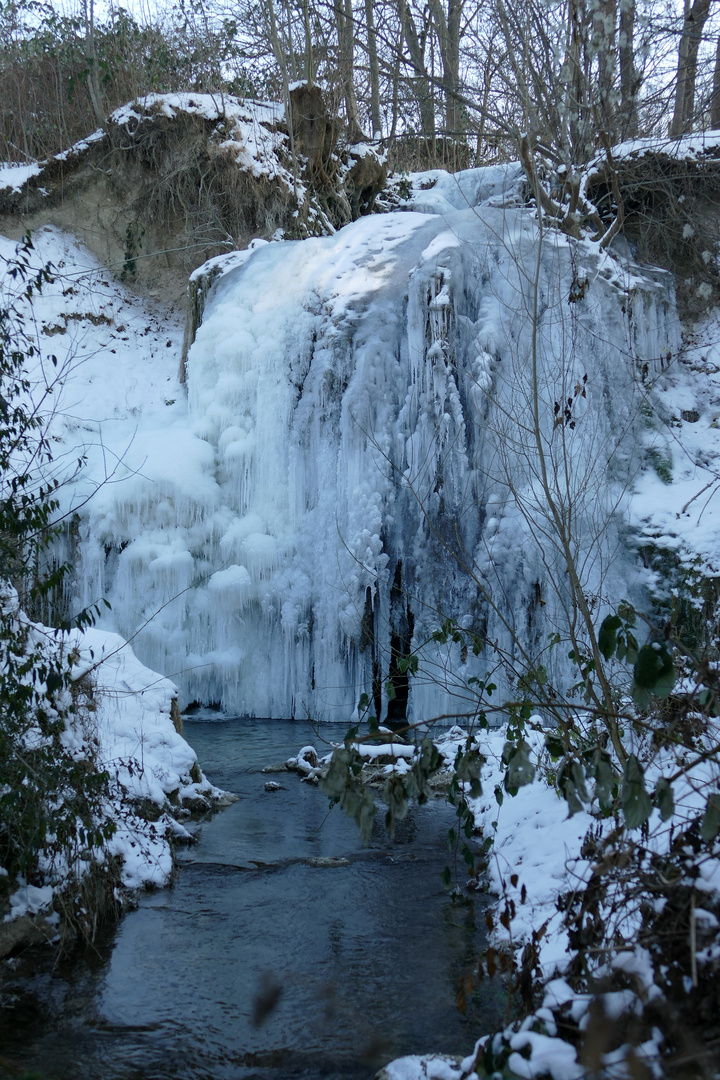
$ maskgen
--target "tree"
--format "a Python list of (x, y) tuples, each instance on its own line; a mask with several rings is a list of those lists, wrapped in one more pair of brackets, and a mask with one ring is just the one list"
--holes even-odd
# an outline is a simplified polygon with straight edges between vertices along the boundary
[(670, 132), (671, 137), (678, 137), (686, 132), (692, 125), (695, 118), (695, 93), (699, 50), (705, 25), (710, 13), (710, 0), (695, 0), (691, 5), (686, 2), (684, 20), (678, 50), (678, 61), (673, 116)]

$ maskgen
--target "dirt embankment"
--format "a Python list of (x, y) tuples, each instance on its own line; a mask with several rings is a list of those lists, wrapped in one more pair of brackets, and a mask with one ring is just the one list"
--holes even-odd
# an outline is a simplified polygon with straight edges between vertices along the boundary
[(251, 238), (281, 236), (291, 239), (327, 233), (370, 210), (387, 177), (383, 159), (368, 146), (338, 146), (339, 129), (327, 113), (319, 88), (300, 85), (291, 93), (290, 125), (282, 106), (215, 95), (185, 94), (151, 96), (125, 106), (110, 117), (104, 128), (62, 154), (40, 163), (40, 170), (15, 187), (0, 188), (0, 232), (13, 237), (49, 224), (74, 233), (105, 266), (139, 291), (165, 301), (184, 304), (188, 275), (210, 257), (247, 246)]

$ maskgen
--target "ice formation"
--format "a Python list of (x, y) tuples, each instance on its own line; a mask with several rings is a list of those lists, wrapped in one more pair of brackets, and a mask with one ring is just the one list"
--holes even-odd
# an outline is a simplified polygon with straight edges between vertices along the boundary
[[(73, 538), (78, 605), (106, 595), (112, 605), (109, 627), (131, 640), (143, 662), (177, 681), (183, 701), (218, 701), (235, 714), (346, 719), (364, 691), (386, 716), (390, 681), (396, 691), (389, 713), (418, 719), (464, 711), (466, 680), (497, 668), (499, 648), (509, 664), (542, 663), (563, 677), (547, 640), (562, 625), (566, 582), (539, 468), (537, 438), (546, 449), (550, 485), (571, 492), (571, 542), (598, 619), (608, 598), (629, 596), (640, 585), (635, 560), (626, 550), (622, 522), (642, 432), (642, 372), (657, 370), (677, 345), (670, 275), (643, 273), (597, 250), (547, 230), (513, 196), (515, 172), (494, 169), (454, 178), (433, 173), (416, 210), (366, 217), (326, 238), (254, 244), (252, 250), (223, 256), (205, 300), (203, 320), (188, 357), (187, 400), (128, 418), (118, 474), (80, 510)], [(491, 643), (477, 658), (460, 643), (434, 641), (432, 635), (448, 616)], [(420, 670), (408, 679), (398, 669), (397, 658), (419, 650)]]

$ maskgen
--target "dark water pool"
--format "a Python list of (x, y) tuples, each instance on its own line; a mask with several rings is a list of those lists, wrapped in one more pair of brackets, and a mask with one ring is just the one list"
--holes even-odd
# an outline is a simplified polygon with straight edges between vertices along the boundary
[[(198, 844), (181, 853), (182, 867), (172, 888), (141, 896), (139, 905), (97, 947), (56, 965), (36, 953), (2, 974), (0, 985), (0, 1056), (49, 1080), (207, 1080), (321, 1078), (369, 1078), (391, 1057), (425, 1051), (469, 1052), (477, 1035), (498, 1021), (504, 1006), (500, 989), (487, 986), (462, 1017), (455, 1006), (458, 983), (483, 947), (484, 913), (479, 900), (473, 909), (452, 905), (440, 882), (452, 810), (443, 804), (412, 810), (391, 843), (378, 823), (368, 847), (360, 843), (354, 826), (336, 809), (329, 813), (327, 797), (292, 774), (264, 775), (262, 766), (285, 759), (307, 742), (320, 743), (307, 726), (297, 722), (225, 720), (187, 722), (185, 733), (213, 782), (240, 795), (239, 801), (202, 825)], [(324, 738), (341, 738), (345, 729), (322, 728)], [(285, 790), (265, 792), (268, 779), (280, 782)]]

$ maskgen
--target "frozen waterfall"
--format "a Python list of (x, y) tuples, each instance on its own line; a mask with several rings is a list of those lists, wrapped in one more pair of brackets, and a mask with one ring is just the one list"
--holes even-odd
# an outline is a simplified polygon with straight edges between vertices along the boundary
[[(491, 673), (502, 690), (527, 661), (545, 665), (562, 683), (568, 648), (549, 649), (550, 637), (564, 632), (566, 581), (539, 468), (538, 439), (546, 451), (551, 483), (562, 490), (572, 518), (571, 535), (585, 590), (600, 618), (606, 602), (637, 593), (643, 584), (624, 533), (624, 507), (643, 439), (642, 377), (676, 347), (670, 275), (644, 272), (547, 229), (541, 237), (535, 216), (502, 190), (498, 171), (477, 170), (460, 181), (438, 176), (419, 210), (366, 217), (328, 238), (255, 244), (201, 269), (209, 285), (200, 326), (187, 363), (187, 415), (134, 438), (126, 480), (107, 485), (82, 510), (74, 541), (79, 603), (109, 597), (112, 628), (130, 639), (144, 663), (176, 680), (184, 701), (221, 702), (232, 714), (349, 719), (363, 691), (387, 714), (389, 681), (396, 691), (389, 714), (418, 720), (465, 711), (468, 679)], [(437, 642), (432, 635), (448, 616), (489, 644), (476, 656), (466, 642)], [(398, 668), (399, 658), (418, 651), (419, 671), (408, 678)]]

